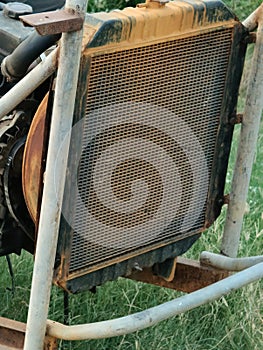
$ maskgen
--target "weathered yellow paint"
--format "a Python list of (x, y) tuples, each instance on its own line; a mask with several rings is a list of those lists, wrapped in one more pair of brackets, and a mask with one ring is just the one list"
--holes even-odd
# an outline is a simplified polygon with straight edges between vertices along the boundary
[(166, 42), (170, 40), (185, 38), (190, 36), (193, 37), (197, 35), (211, 31), (219, 30), (225, 28), (230, 28), (234, 26), (228, 22), (228, 24), (224, 23), (224, 25), (212, 25), (208, 27), (204, 28), (200, 28), (199, 30), (194, 30), (186, 32), (179, 32), (176, 34), (165, 37), (155, 37), (150, 40), (150, 39), (146, 42), (141, 40), (135, 41), (131, 43), (124, 41), (120, 44), (121, 43), (111, 43), (107, 45), (94, 48), (89, 48), (84, 51), (84, 56), (96, 56), (108, 53), (130, 49), (142, 46), (152, 45), (156, 43), (161, 43)]
[[(206, 12), (206, 7), (203, 1), (196, 0), (193, 5), (182, 0), (178, 0), (162, 5), (156, 3), (150, 6), (146, 2), (146, 7), (126, 8), (123, 11), (115, 10), (109, 13), (102, 12), (94, 15), (97, 19), (104, 21), (122, 21), (122, 32), (119, 39), (114, 42), (114, 38), (108, 43), (98, 48), (87, 49), (89, 53), (101, 51), (106, 52), (110, 47), (112, 50), (118, 41), (118, 48), (132, 45), (137, 46), (141, 43), (159, 41), (172, 39), (175, 37), (185, 37), (189, 35), (197, 35), (205, 31), (213, 30), (228, 27), (232, 27), (236, 21), (233, 18), (227, 21), (211, 23), (208, 18)], [(94, 34), (99, 28), (101, 24), (93, 26), (86, 22), (84, 33), (84, 47), (87, 47)], [(203, 6), (203, 17), (195, 16), (196, 6)], [(223, 14), (218, 11), (218, 18)], [(120, 46), (119, 42), (123, 43)]]

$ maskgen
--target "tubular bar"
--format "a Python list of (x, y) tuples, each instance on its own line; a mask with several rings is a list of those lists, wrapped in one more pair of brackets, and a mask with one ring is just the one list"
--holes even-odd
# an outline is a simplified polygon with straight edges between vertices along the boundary
[(127, 316), (111, 320), (82, 325), (68, 326), (49, 320), (47, 322), (47, 334), (53, 337), (68, 340), (74, 340), (97, 339), (118, 336), (130, 333), (150, 327), (159, 322), (202, 305), (208, 302), (214, 301), (222, 296), (227, 294), (250, 283), (254, 282), (263, 277), (263, 262), (245, 270), (197, 291), (157, 306), (148, 309), (144, 311)]
[(48, 78), (54, 73), (57, 67), (57, 63), (58, 49), (56, 49), (49, 54), (45, 60), (40, 63), (22, 79), (10, 90), (0, 99), (0, 119), (1, 119), (12, 110), (35, 90), (39, 86)]
[(243, 23), (250, 28), (255, 28), (258, 23), (257, 37), (252, 60), (251, 67), (250, 77), (247, 91), (247, 95), (240, 136), (236, 161), (232, 182), (230, 197), (221, 248), (222, 254), (233, 258), (237, 256), (238, 249), (246, 201), (257, 142), (263, 106), (263, 19), (263, 4)]
[(261, 256), (256, 256), (240, 258), (232, 258), (225, 256), (205, 251), (201, 253), (200, 260), (201, 263), (219, 269), (231, 271), (240, 271), (259, 263), (263, 262), (263, 255)]
[(263, 2), (253, 13), (249, 15), (249, 17), (245, 20), (243, 21), (243, 25), (250, 31), (251, 31), (255, 30), (257, 26), (260, 19), (260, 17), (262, 22)]
[[(41, 209), (37, 243), (34, 266), (26, 332), (24, 350), (42, 350), (44, 341), (50, 296), (54, 263), (57, 243), (60, 217), (66, 172), (69, 145), (78, 75), (82, 44), (82, 29), (81, 31), (62, 34), (58, 71), (51, 122), (50, 137)], [(84, 16), (86, 10), (87, 0), (67, 0), (65, 5), (66, 9), (75, 11)], [(63, 156), (58, 158), (57, 153), (63, 142)], [(55, 178), (60, 180), (59, 183), (55, 183)], [(55, 177), (54, 169), (55, 167), (57, 172)]]

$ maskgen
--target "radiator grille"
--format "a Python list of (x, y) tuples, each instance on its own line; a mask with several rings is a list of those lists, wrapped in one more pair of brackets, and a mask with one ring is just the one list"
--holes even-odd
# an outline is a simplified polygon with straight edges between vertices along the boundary
[(70, 272), (89, 267), (109, 259), (144, 248), (150, 251), (152, 244), (175, 240), (182, 236), (196, 233), (204, 224), (204, 214), (218, 126), (231, 43), (232, 29), (223, 29), (197, 35), (135, 48), (100, 54), (91, 56), (86, 110), (84, 125), (82, 151), (77, 172), (77, 195), (74, 222), (74, 231), (70, 262)]

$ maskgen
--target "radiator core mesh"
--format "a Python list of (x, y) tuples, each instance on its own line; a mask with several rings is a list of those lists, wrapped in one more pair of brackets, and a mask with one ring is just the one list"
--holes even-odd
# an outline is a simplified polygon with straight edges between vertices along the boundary
[(73, 227), (74, 231), (70, 262), (70, 272), (83, 268), (91, 267), (99, 263), (144, 248), (146, 252), (154, 245), (179, 239), (184, 235), (194, 234), (203, 227), (207, 195), (221, 108), (231, 43), (232, 29), (226, 28), (189, 37), (106, 53), (95, 54), (91, 55), (85, 119), (84, 123), (82, 151), (77, 172), (77, 194)]

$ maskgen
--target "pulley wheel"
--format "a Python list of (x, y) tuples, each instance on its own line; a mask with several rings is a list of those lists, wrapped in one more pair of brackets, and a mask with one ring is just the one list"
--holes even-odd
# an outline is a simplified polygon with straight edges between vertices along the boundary
[(35, 223), (37, 222), (38, 214), (38, 205), (39, 197), (41, 193), (42, 183), (42, 156), (44, 140), (45, 130), (45, 125), (46, 115), (48, 100), (48, 93), (42, 101), (37, 110), (30, 127), (26, 142), (23, 160), (22, 173), (22, 183), (25, 200), (29, 212), (32, 218)]

